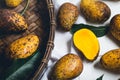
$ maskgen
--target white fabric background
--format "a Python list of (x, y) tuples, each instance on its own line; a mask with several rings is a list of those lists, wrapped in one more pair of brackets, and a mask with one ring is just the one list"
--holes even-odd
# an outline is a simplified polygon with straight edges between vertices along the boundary
[[(102, 55), (106, 52), (112, 49), (116, 49), (119, 48), (118, 41), (117, 43), (114, 39), (107, 35), (105, 35), (105, 36), (98, 38), (100, 45), (100, 50), (98, 58), (93, 62), (90, 62), (84, 59), (83, 62), (84, 68), (82, 73), (76, 78), (73, 80), (96, 80), (96, 78), (100, 77), (103, 73), (104, 75), (103, 80), (116, 80), (120, 79), (120, 74), (115, 74), (107, 71), (100, 68), (99, 69), (99, 65), (96, 65), (99, 60), (101, 56)], [(56, 61), (66, 54), (69, 53), (79, 54), (79, 52), (76, 52), (73, 46), (72, 41), (72, 34), (71, 36), (70, 32), (61, 32), (58, 30), (56, 30), (55, 34), (55, 38), (54, 42), (55, 46), (52, 52), (51, 58), (48, 64), (48, 66), (47, 70), (44, 75), (43, 74), (42, 80), (48, 80), (48, 76), (46, 76), (50, 73), (49, 72)], [(109, 23), (110, 19), (116, 14), (120, 13), (120, 1), (117, 2), (104, 0), (105, 3), (110, 7), (111, 11), (111, 17), (103, 24), (100, 25), (105, 25), (105, 24)], [(55, 13), (57, 14), (59, 8), (63, 3), (68, 2), (75, 4), (78, 8), (79, 10), (79, 7), (80, 0), (53, 0), (55, 8)], [(76, 24), (81, 23), (86, 23), (85, 19), (79, 15), (78, 20), (77, 19)], [(97, 26), (99, 25), (93, 24), (91, 24)]]

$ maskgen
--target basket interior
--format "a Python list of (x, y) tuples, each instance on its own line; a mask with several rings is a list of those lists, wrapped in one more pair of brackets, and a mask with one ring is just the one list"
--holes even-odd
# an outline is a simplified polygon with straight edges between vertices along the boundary
[[(0, 64), (0, 75), (3, 74), (3, 70), (8, 70), (6, 69), (12, 66), (10, 64), (9, 67), (6, 67), (6, 61), (5, 63), (4, 59), (2, 59), (5, 52), (6, 47), (10, 45), (11, 43), (17, 39), (18, 39), (29, 34), (37, 34), (35, 35), (39, 36), (40, 42), (41, 42), (39, 48), (40, 54), (42, 54), (40, 59), (38, 60), (41, 60), (44, 55), (46, 49), (46, 45), (48, 40), (50, 29), (49, 25), (50, 23), (49, 13), (48, 11), (47, 4), (45, 0), (30, 0), (29, 6), (27, 10), (23, 16), (24, 16), (27, 22), (29, 27), (27, 28), (29, 29), (24, 32), (15, 34), (16, 33), (6, 34), (0, 33), (0, 59), (1, 57)], [(1, 0), (0, 3), (0, 9), (9, 9), (15, 11), (19, 13), (21, 13), (25, 6), (27, 2), (27, 0), (24, 0), (18, 7), (14, 8), (8, 8), (5, 4), (4, 0)], [(35, 72), (35, 71), (36, 70), (32, 71), (30, 75)], [(23, 78), (26, 79), (30, 76), (25, 77), (27, 78)], [(36, 62), (39, 63), (40, 63), (40, 61)], [(35, 68), (37, 69), (37, 65)], [(23, 59), (21, 62), (24, 61)], [(29, 60), (28, 58), (27, 60)], [(20, 62), (19, 60), (18, 62)]]

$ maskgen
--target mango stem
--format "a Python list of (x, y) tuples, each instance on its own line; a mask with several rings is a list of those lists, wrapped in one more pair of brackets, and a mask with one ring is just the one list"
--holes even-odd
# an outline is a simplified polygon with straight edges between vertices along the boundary
[(21, 13), (21, 15), (25, 15), (24, 14), (27, 9), (29, 5), (30, 0), (27, 0), (27, 1), (26, 5)]

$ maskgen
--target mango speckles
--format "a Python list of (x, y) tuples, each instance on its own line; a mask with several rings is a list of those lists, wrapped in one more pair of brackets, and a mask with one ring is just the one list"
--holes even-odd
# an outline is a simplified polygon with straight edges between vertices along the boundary
[(27, 25), (25, 22), (26, 22), (24, 18), (21, 16), (17, 14), (15, 13), (17, 12), (13, 12), (9, 18), (10, 22), (13, 23), (11, 22), (16, 23), (11, 25), (14, 26), (10, 29), (15, 31), (20, 30), (26, 30), (28, 26)]
[(11, 58), (17, 59), (22, 58), (26, 58), (33, 54), (37, 49), (39, 44), (39, 40), (37, 36), (35, 35), (29, 34), (31, 35), (26, 36), (15, 41), (10, 45), (10, 49), (8, 50), (10, 50), (8, 54), (8, 56), (9, 54)]
[(16, 7), (24, 0), (5, 0), (6, 5), (9, 7)]
[(110, 22), (110, 31), (114, 38), (115, 38), (120, 41), (120, 14), (115, 14), (117, 15), (113, 16)]
[(78, 56), (74, 54), (73, 54), (70, 53), (66, 55), (59, 59), (54, 66), (53, 71), (51, 76), (51, 80), (70, 80), (78, 76), (78, 74), (79, 76), (83, 69), (83, 64), (79, 56)]
[(73, 4), (69, 3), (65, 3), (62, 5), (61, 6), (58, 13), (58, 22), (59, 26), (63, 28), (63, 29), (68, 31), (69, 30), (71, 29), (73, 24), (74, 24), (78, 17), (79, 13), (78, 9), (76, 8), (78, 7)]
[(101, 63), (103, 66), (105, 68), (112, 71), (120, 72), (120, 49), (116, 49), (114, 50), (108, 51), (108, 52), (104, 54), (101, 58)]
[(80, 10), (83, 16), (86, 20), (87, 21), (94, 23), (102, 23), (106, 21), (106, 19), (107, 21), (111, 14), (110, 8), (103, 2), (98, 0), (81, 0), (80, 6)]
[[(24, 17), (19, 14), (19, 13), (5, 9), (4, 10), (0, 10), (0, 29), (2, 29), (8, 31), (18, 32), (25, 31), (28, 27), (27, 23)], [(6, 28), (7, 28), (7, 29), (6, 30)]]

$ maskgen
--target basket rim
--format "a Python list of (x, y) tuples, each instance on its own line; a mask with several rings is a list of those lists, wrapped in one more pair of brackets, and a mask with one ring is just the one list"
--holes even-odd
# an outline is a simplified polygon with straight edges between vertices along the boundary
[(54, 5), (52, 0), (46, 0), (48, 10), (49, 12), (50, 24), (49, 28), (50, 26), (50, 30), (48, 39), (46, 48), (45, 53), (41, 62), (40, 63), (39, 67), (38, 68), (35, 72), (34, 75), (31, 79), (32, 80), (40, 80), (45, 71), (45, 69), (47, 65), (51, 55), (51, 53), (54, 47), (54, 39), (56, 26), (55, 15), (54, 9)]

